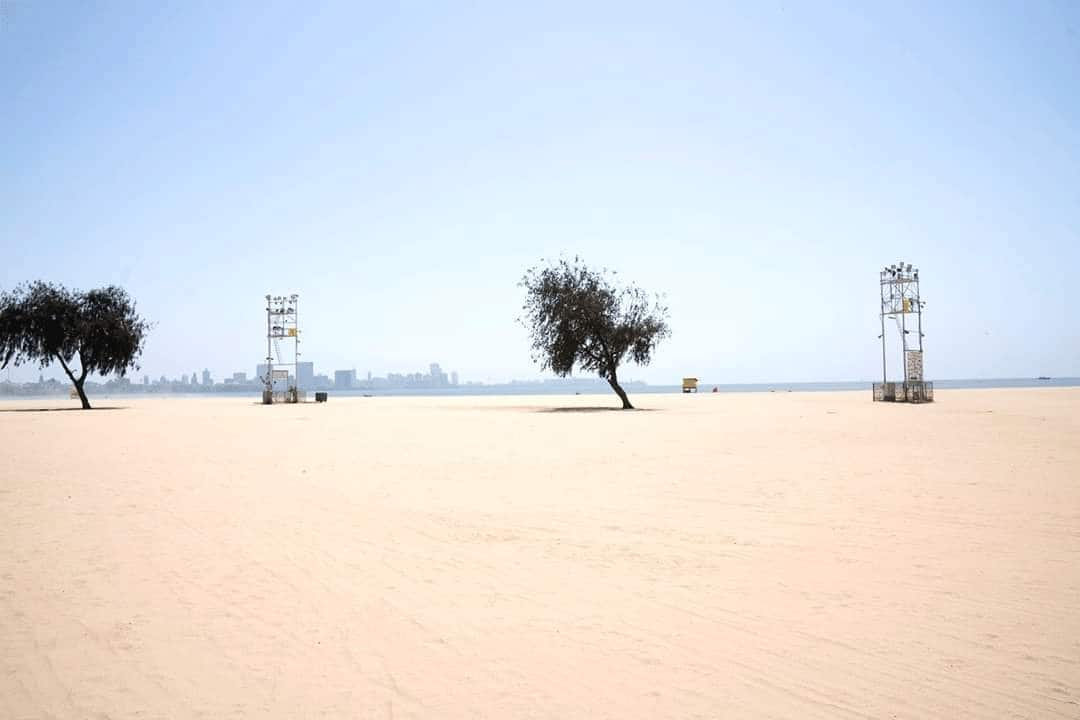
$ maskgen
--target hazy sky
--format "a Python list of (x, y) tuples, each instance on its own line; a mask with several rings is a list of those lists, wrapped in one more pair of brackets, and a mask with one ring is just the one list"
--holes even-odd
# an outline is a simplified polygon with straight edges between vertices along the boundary
[[(1077, 295), (1080, 253), (1080, 3), (809, 4), (805, 3), (424, 3), (334, 4), (70, 2), (0, 0), (0, 288), (38, 277), (80, 287), (117, 283), (128, 289), (155, 325), (141, 366), (150, 376), (251, 371), (265, 353), (263, 294), (299, 292), (305, 355), (322, 372), (355, 367), (359, 373), (420, 370), (433, 360), (473, 381), (537, 376), (518, 316), (522, 270), (542, 257), (577, 254), (668, 295), (673, 333), (649, 368), (624, 370), (625, 377), (672, 384), (685, 374), (725, 382), (867, 379), (879, 375), (877, 269), (902, 259), (922, 267), (928, 378), (1080, 375), (1080, 310)], [(12, 379), (37, 378), (37, 368), (13, 370)]]

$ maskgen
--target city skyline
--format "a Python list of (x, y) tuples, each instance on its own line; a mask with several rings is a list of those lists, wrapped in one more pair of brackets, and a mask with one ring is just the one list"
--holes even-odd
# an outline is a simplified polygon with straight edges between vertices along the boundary
[[(302, 361), (296, 364), (297, 374), (290, 372), (289, 380), (295, 380), (300, 389), (344, 389), (335, 383), (335, 376), (339, 373), (352, 373), (351, 387), (361, 388), (368, 387), (453, 387), (460, 384), (460, 373), (456, 370), (444, 372), (439, 363), (430, 363), (426, 374), (422, 372), (390, 372), (380, 376), (367, 371), (364, 377), (357, 376), (355, 368), (331, 370), (327, 373), (315, 373), (315, 361)], [(145, 368), (130, 372), (122, 379), (129, 383), (147, 385), (164, 384), (200, 386), (260, 385), (266, 374), (267, 363), (256, 363), (254, 375), (249, 376), (246, 371), (232, 371), (218, 375), (207, 368), (171, 377), (160, 375), (155, 379)], [(36, 371), (38, 383), (53, 381), (69, 383), (69, 379), (62, 374), (50, 373), (40, 369)], [(118, 376), (101, 377), (93, 375), (89, 378), (98, 383), (121, 380)], [(273, 363), (275, 369), (293, 369), (293, 363)], [(5, 382), (32, 383), (32, 380), (9, 380), (6, 375), (0, 379)]]

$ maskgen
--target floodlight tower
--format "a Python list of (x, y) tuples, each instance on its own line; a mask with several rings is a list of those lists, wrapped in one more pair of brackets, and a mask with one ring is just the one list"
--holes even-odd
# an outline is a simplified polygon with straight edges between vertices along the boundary
[[(874, 399), (913, 402), (928, 402), (933, 400), (933, 384), (925, 381), (923, 375), (923, 337), (921, 315), (925, 303), (921, 300), (919, 270), (902, 262), (884, 268), (879, 272), (880, 296), (880, 313), (882, 352), (882, 383), (874, 386)], [(887, 341), (886, 318), (894, 320), (900, 340), (901, 365), (904, 374), (902, 383), (890, 383), (888, 378), (886, 345)], [(910, 330), (908, 316), (912, 316), (914, 327)]]
[[(292, 294), (287, 296), (278, 296), (266, 295), (267, 337), (266, 375), (262, 378), (264, 383), (263, 403), (270, 404), (274, 401), (274, 380), (285, 380), (286, 390), (276, 394), (285, 402), (298, 402), (299, 396), (295, 383), (298, 377), (299, 344), (298, 315), (298, 294)], [(292, 385), (288, 367), (292, 366)]]

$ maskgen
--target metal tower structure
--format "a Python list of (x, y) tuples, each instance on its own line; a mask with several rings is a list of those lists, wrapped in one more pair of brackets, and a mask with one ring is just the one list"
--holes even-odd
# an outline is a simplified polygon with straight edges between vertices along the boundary
[(300, 336), (298, 324), (298, 295), (292, 294), (287, 296), (278, 296), (266, 295), (267, 331), (267, 349), (265, 375), (261, 378), (264, 384), (263, 404), (271, 404), (276, 401), (294, 403), (299, 401), (299, 393), (297, 387)]
[[(922, 313), (925, 303), (921, 298), (920, 289), (919, 270), (902, 262), (884, 268), (879, 272), (880, 296), (880, 313), (882, 352), (882, 383), (874, 383), (874, 400), (919, 403), (933, 401), (933, 383), (925, 381), (923, 374), (923, 348)], [(901, 357), (900, 366), (903, 370), (903, 380), (899, 383), (889, 381), (887, 357), (887, 319), (895, 323)]]

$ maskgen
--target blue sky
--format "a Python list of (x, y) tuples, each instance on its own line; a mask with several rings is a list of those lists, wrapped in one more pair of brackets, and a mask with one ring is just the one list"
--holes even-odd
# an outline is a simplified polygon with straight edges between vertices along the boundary
[[(687, 374), (719, 382), (867, 379), (879, 375), (877, 269), (901, 259), (922, 267), (928, 378), (1080, 375), (1080, 321), (1071, 292), (1080, 269), (1080, 13), (1077, 3), (804, 4), (800, 3), (393, 4), (66, 3), (0, 0), (0, 288), (38, 277), (82, 288), (117, 282), (137, 297), (141, 311), (156, 324), (141, 365), (150, 376), (251, 371), (264, 353), (263, 294), (299, 292), (305, 354), (322, 371), (355, 367), (360, 373), (419, 370), (434, 360), (474, 381), (537, 376), (518, 316), (522, 270), (542, 257), (577, 254), (667, 295), (673, 332), (648, 369), (628, 369), (623, 376), (668, 384)], [(20, 368), (11, 379), (37, 378), (37, 368)]]

